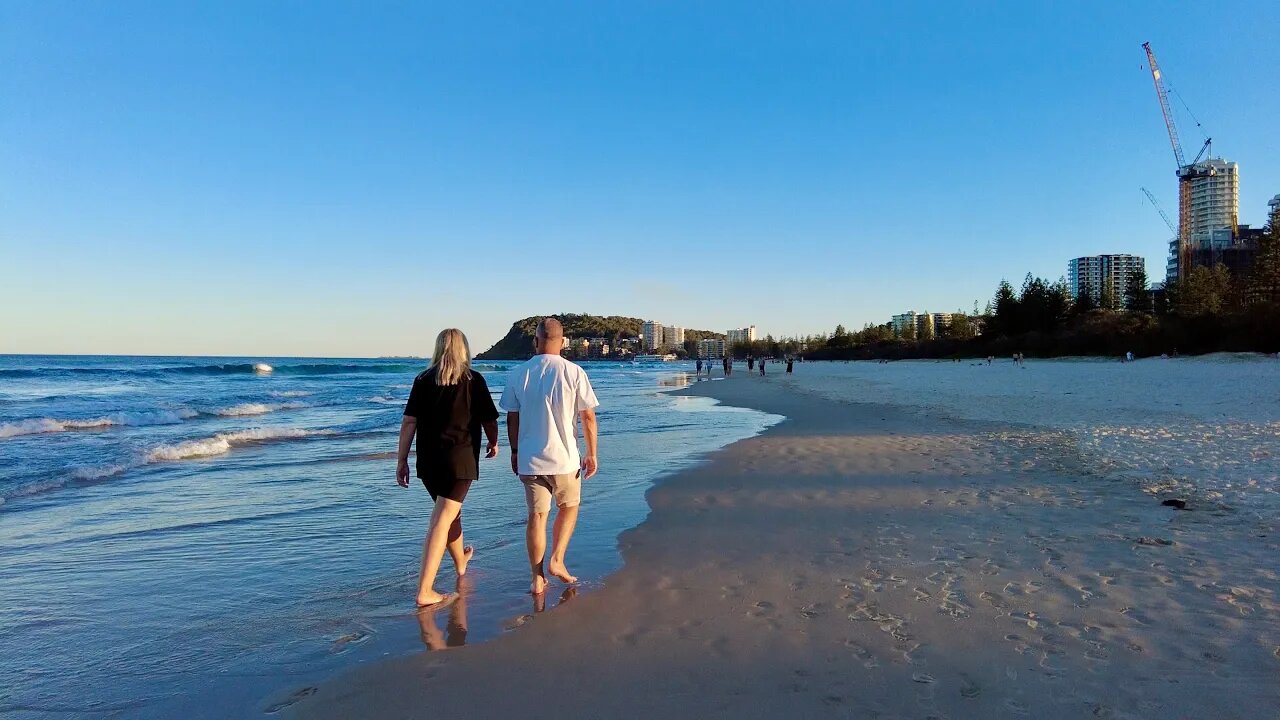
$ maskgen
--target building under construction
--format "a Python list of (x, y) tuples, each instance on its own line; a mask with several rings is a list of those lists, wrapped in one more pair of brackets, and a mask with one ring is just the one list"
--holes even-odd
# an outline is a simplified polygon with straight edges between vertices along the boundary
[(1176, 239), (1170, 243), (1168, 279), (1184, 279), (1193, 267), (1224, 264), (1235, 273), (1247, 272), (1257, 252), (1256, 232), (1242, 232), (1238, 222), (1239, 170), (1237, 163), (1212, 157), (1212, 139), (1206, 139), (1196, 157), (1189, 163), (1185, 161), (1161, 72), (1149, 43), (1143, 43), (1150, 70), (1177, 165), (1179, 207)]

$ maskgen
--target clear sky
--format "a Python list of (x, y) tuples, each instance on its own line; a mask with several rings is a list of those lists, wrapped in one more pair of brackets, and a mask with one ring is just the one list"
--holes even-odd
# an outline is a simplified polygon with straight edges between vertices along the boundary
[[(1215, 140), (1216, 152), (1241, 164), (1241, 221), (1262, 224), (1268, 199), (1280, 191), (1279, 2), (575, 3), (72, 2), (0, 0), (0, 352), (371, 355), (427, 353), (438, 328), (459, 325), (481, 349), (526, 315), (561, 312), (632, 315), (705, 330), (757, 324), (762, 333), (798, 334), (886, 321), (895, 312), (955, 310), (989, 298), (1002, 276), (1018, 283), (1027, 271), (1057, 279), (1071, 257), (1109, 251), (1144, 255), (1153, 280), (1162, 277), (1167, 230), (1138, 188), (1150, 187), (1171, 214), (1176, 211), (1175, 168), (1140, 44), (1151, 40), (1169, 80)], [(1194, 155), (1200, 135), (1176, 98), (1186, 148)]]

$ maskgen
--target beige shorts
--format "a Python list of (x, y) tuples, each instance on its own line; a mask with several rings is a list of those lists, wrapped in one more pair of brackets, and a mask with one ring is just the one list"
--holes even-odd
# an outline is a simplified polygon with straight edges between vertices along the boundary
[(530, 512), (547, 513), (551, 510), (552, 497), (554, 496), (556, 506), (561, 508), (578, 506), (581, 499), (581, 472), (567, 474), (520, 476), (525, 492), (526, 502)]

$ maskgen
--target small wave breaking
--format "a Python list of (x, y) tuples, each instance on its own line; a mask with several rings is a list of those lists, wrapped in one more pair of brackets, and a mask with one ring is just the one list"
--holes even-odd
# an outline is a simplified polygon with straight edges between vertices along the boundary
[(174, 410), (166, 410), (123, 412), (91, 419), (66, 419), (38, 418), (0, 424), (0, 439), (27, 435), (62, 432), (72, 430), (84, 430), (97, 429), (115, 426), (140, 426), (174, 424), (198, 416), (198, 412), (184, 408)]
[(292, 402), (271, 404), (263, 403), (243, 403), (216, 411), (214, 414), (224, 417), (233, 417), (259, 415), (277, 411), (300, 409), (308, 407), (305, 403)]
[(152, 449), (146, 455), (146, 462), (172, 461), (213, 456), (227, 453), (234, 447), (242, 445), (335, 434), (334, 430), (309, 430), (297, 428), (258, 428), (248, 430), (220, 433), (211, 437), (186, 441), (169, 445), (162, 445)]

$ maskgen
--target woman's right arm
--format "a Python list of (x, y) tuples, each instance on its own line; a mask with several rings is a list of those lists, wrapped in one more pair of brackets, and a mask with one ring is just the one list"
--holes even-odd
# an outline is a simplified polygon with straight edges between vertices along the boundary
[(417, 421), (416, 417), (405, 415), (402, 419), (400, 430), (397, 457), (396, 481), (402, 487), (408, 487), (409, 479), (408, 454), (415, 434)]

